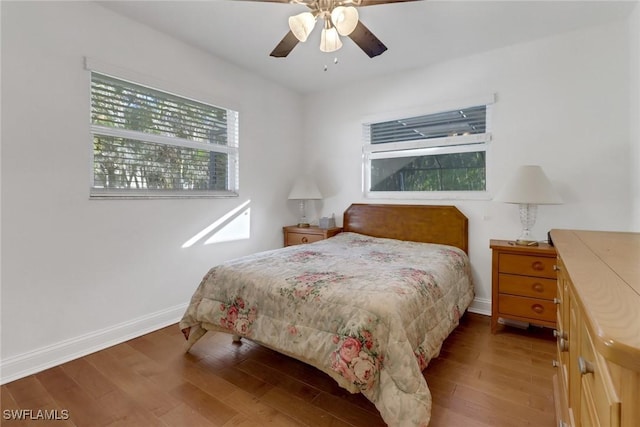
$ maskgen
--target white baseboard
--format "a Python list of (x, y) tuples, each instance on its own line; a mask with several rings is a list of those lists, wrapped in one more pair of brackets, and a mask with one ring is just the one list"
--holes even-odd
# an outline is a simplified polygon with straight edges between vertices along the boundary
[(10, 357), (0, 361), (0, 384), (4, 384), (64, 363), (154, 331), (178, 322), (187, 308), (187, 303), (176, 306), (141, 317), (81, 336), (63, 341), (25, 353)]
[(491, 300), (482, 298), (475, 298), (467, 310), (470, 312), (484, 315), (491, 316)]

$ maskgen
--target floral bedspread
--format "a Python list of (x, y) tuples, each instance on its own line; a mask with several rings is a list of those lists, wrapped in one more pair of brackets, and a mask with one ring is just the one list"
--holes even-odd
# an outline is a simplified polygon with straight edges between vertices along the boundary
[(343, 387), (352, 392), (361, 392), (374, 403), (389, 426), (426, 426), (430, 420), (431, 396), (426, 382), (421, 372), (432, 358), (438, 355), (443, 341), (458, 324), (459, 318), (474, 297), (468, 256), (455, 247), (376, 238), (345, 232), (323, 241), (255, 254), (224, 263), (211, 269), (204, 277), (179, 325), (181, 329), (190, 328), (189, 343), (193, 344), (208, 330), (221, 330), (250, 339), (310, 364), (330, 375)]

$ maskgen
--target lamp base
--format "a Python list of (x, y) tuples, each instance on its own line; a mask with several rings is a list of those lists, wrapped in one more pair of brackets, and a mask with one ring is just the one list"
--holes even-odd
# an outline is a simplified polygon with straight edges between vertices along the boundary
[(516, 241), (515, 239), (515, 244), (519, 246), (538, 246), (539, 244), (539, 242), (535, 240), (529, 240), (521, 239), (517, 239)]
[(301, 199), (299, 204), (300, 210), (300, 214), (299, 221), (297, 225), (300, 228), (306, 228), (310, 227), (310, 225), (306, 216), (306, 212), (305, 201), (304, 199)]
[(532, 229), (534, 224), (535, 224), (537, 212), (537, 204), (519, 204), (519, 211), (522, 227), (521, 235), (515, 240), (515, 244), (521, 246), (538, 246), (538, 240), (534, 238), (530, 230)]

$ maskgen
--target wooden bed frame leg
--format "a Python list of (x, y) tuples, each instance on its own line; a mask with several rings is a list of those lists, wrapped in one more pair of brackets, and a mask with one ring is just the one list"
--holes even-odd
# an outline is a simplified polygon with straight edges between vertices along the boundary
[(234, 334), (232, 337), (232, 341), (235, 343), (240, 343), (241, 341), (241, 336), (237, 335)]

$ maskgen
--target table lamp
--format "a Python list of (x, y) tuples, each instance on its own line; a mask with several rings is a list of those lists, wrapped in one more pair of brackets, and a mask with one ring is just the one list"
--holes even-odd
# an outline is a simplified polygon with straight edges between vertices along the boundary
[(322, 195), (312, 177), (305, 175), (296, 180), (289, 194), (288, 199), (291, 200), (300, 200), (300, 219), (297, 227), (309, 227), (309, 223), (306, 214), (306, 207), (305, 205), (307, 200), (322, 199)]
[(540, 166), (533, 165), (520, 166), (495, 197), (494, 200), (515, 204), (519, 205), (520, 220), (522, 225), (522, 231), (519, 237), (515, 241), (517, 245), (534, 246), (538, 246), (538, 240), (533, 237), (531, 231), (535, 223), (537, 214), (537, 206), (543, 204), (562, 204), (562, 199), (555, 191), (551, 183)]

